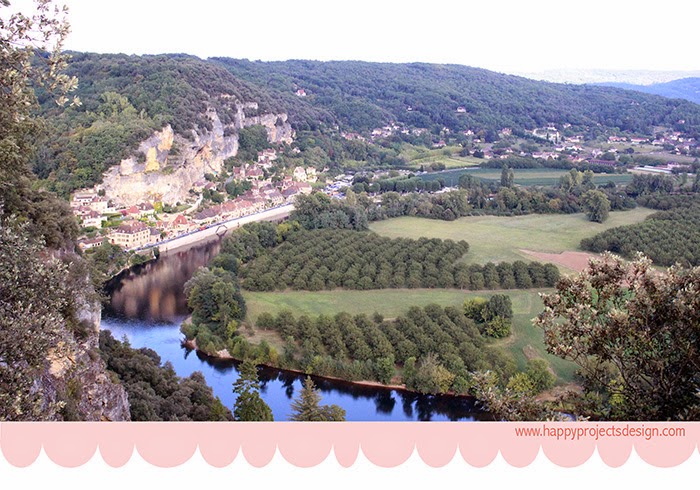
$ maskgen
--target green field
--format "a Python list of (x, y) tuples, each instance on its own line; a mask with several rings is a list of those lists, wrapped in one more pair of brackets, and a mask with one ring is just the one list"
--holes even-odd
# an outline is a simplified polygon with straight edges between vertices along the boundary
[[(557, 184), (561, 176), (568, 172), (568, 170), (558, 169), (544, 169), (513, 169), (514, 175), (514, 183), (518, 185), (527, 186), (551, 186)], [(421, 179), (428, 180), (444, 179), (447, 186), (457, 186), (460, 176), (466, 173), (474, 176), (486, 181), (500, 182), (501, 173), (501, 169), (479, 168), (471, 169), (458, 169), (431, 173), (420, 175)], [(623, 174), (605, 174), (597, 173), (594, 177), (594, 182), (598, 185), (603, 185), (610, 181), (619, 184), (626, 184), (632, 181), (633, 175), (629, 173)]]
[[(335, 291), (305, 292), (295, 291), (270, 293), (244, 292), (248, 311), (248, 319), (253, 322), (263, 311), (275, 315), (285, 308), (292, 311), (295, 316), (303, 315), (316, 316), (321, 314), (332, 315), (344, 311), (353, 314), (371, 314), (378, 312), (390, 319), (406, 311), (412, 306), (423, 306), (433, 303), (443, 306), (461, 306), (467, 298), (487, 297), (495, 291), (477, 292), (464, 292), (460, 290), (441, 290), (387, 289), (366, 291)], [(514, 312), (513, 331), (512, 335), (506, 339), (499, 341), (499, 345), (510, 353), (520, 369), (525, 369), (528, 357), (541, 357), (547, 360), (562, 384), (573, 381), (575, 368), (573, 364), (546, 353), (542, 340), (542, 332), (533, 326), (531, 320), (541, 312), (542, 302), (536, 290), (511, 290), (505, 292), (511, 297)], [(279, 340), (266, 335), (267, 341), (282, 348)]]
[(496, 262), (522, 260), (531, 261), (532, 257), (519, 250), (523, 249), (541, 252), (557, 253), (578, 250), (581, 239), (592, 236), (607, 229), (641, 222), (655, 211), (644, 208), (637, 208), (632, 210), (610, 213), (609, 219), (603, 224), (588, 221), (584, 214), (560, 215), (530, 215), (511, 217), (485, 216), (464, 217), (452, 222), (412, 217), (404, 217), (370, 223), (370, 229), (378, 234), (392, 238), (399, 237), (417, 238), (421, 237), (460, 240), (466, 240), (471, 248), (465, 259), (466, 263), (484, 264), (488, 262)]
[(379, 312), (388, 318), (393, 318), (406, 311), (412, 306), (423, 306), (433, 303), (443, 306), (458, 305), (463, 304), (466, 294), (460, 290), (432, 289), (384, 289), (364, 291), (344, 290), (311, 292), (307, 291), (255, 292), (243, 291), (248, 309), (248, 318), (254, 321), (262, 312), (268, 312), (274, 315), (285, 309), (289, 309), (296, 315), (306, 314), (312, 316), (323, 314), (331, 315), (345, 311), (354, 314), (371, 314)]
[(443, 163), (447, 169), (477, 166), (484, 162), (483, 160), (473, 157), (461, 157), (458, 155), (461, 150), (461, 146), (449, 146), (438, 149), (427, 149), (424, 147), (419, 147), (405, 144), (407, 145), (403, 145), (399, 156), (407, 161), (409, 166), (417, 170), (423, 165), (428, 165), (432, 163)]
[[(554, 253), (577, 249), (581, 239), (610, 228), (639, 222), (654, 211), (642, 207), (629, 211), (612, 213), (604, 225), (588, 221), (583, 214), (569, 215), (531, 215), (515, 217), (482, 216), (462, 218), (453, 222), (406, 217), (372, 223), (370, 229), (384, 236), (417, 238), (423, 237), (459, 240), (464, 239), (470, 243), (470, 251), (464, 259), (470, 263), (479, 263), (522, 260), (529, 261), (533, 258), (523, 253), (519, 249)], [(341, 312), (372, 314), (378, 312), (390, 319), (406, 312), (410, 306), (423, 306), (433, 303), (443, 306), (460, 306), (467, 298), (479, 296), (486, 297), (495, 292), (467, 292), (459, 290), (431, 289), (387, 289), (383, 290), (357, 291), (344, 290), (324, 291), (244, 292), (248, 313), (248, 321), (252, 324), (263, 311), (274, 315), (285, 309), (292, 311), (295, 316), (303, 315), (316, 316), (321, 314), (332, 315)], [(536, 290), (509, 290), (514, 312), (513, 331), (511, 336), (498, 342), (512, 357), (520, 369), (524, 369), (529, 358), (538, 357), (544, 358), (557, 376), (559, 383), (572, 383), (575, 378), (576, 365), (546, 353), (541, 331), (533, 326), (531, 320), (539, 314), (543, 304)], [(259, 341), (263, 338), (280, 349), (283, 345), (275, 333), (262, 331), (253, 333), (251, 340)]]
[(532, 320), (543, 310), (543, 302), (536, 291), (508, 291), (507, 293), (511, 298), (514, 313), (512, 335), (497, 343), (513, 356), (519, 370), (525, 370), (528, 359), (533, 358), (542, 358), (547, 361), (557, 377), (559, 383), (571, 383), (575, 381), (575, 373), (577, 366), (573, 363), (547, 353), (543, 341), (543, 332), (532, 324)]

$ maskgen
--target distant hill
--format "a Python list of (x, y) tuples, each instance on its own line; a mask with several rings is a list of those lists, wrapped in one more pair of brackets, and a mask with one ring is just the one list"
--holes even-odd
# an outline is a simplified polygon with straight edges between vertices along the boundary
[(513, 74), (518, 75), (535, 80), (559, 83), (588, 84), (628, 84), (645, 86), (664, 83), (684, 78), (700, 77), (700, 70), (692, 71), (631, 70), (580, 69), (554, 69), (537, 72), (518, 72)]
[(305, 93), (304, 101), (334, 114), (345, 129), (366, 130), (380, 126), (391, 120), (414, 126), (438, 130), (443, 127), (457, 131), (469, 129), (494, 133), (507, 126), (517, 134), (551, 123), (558, 125), (571, 124), (577, 131), (597, 127), (649, 134), (655, 125), (673, 125), (683, 118), (690, 126), (700, 128), (700, 108), (686, 102), (661, 98), (615, 88), (584, 85), (555, 84), (458, 65), (368, 63), (355, 61), (321, 62), (310, 61), (256, 62), (215, 57), (214, 61), (226, 68), (237, 77), (273, 93), (290, 96), (300, 89)]
[(433, 140), (471, 130), (489, 142), (497, 140), (500, 129), (510, 128), (515, 135), (529, 135), (533, 129), (551, 124), (595, 137), (610, 130), (650, 135), (655, 126), (663, 125), (700, 138), (700, 106), (690, 102), (611, 87), (547, 83), (459, 65), (369, 63), (353, 61), (325, 62), (308, 61), (260, 62), (222, 58), (204, 60), (188, 55), (133, 56), (109, 54), (74, 53), (67, 72), (79, 78), (78, 93), (84, 105), (59, 111), (48, 97), (39, 96), (50, 131), (48, 137), (38, 142), (33, 171), (53, 190), (65, 195), (73, 190), (100, 182), (105, 171), (133, 153), (142, 141), (169, 124), (178, 135), (191, 140), (213, 125), (207, 109), (215, 109), (228, 132), (242, 106), (249, 117), (262, 113), (284, 113), (297, 133), (302, 152), (314, 147), (325, 154), (313, 163), (339, 163), (348, 158), (366, 160), (356, 154), (371, 154), (373, 159), (393, 166), (397, 152), (343, 140), (337, 129), (365, 133), (394, 121), (410, 128), (425, 128), (428, 132), (418, 144), (431, 144)]
[(620, 88), (628, 90), (633, 90), (650, 94), (658, 95), (674, 99), (684, 99), (700, 105), (700, 78), (682, 78), (684, 79), (674, 80), (669, 82), (650, 85), (638, 85), (623, 83), (605, 83), (601, 85)]

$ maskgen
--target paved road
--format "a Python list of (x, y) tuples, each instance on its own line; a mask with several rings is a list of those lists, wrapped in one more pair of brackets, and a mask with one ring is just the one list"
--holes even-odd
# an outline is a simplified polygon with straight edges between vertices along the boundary
[(193, 232), (184, 236), (150, 245), (138, 250), (145, 250), (157, 246), (162, 254), (186, 247), (212, 239), (217, 236), (222, 236), (231, 230), (235, 229), (245, 224), (258, 221), (268, 221), (280, 219), (287, 217), (295, 207), (291, 204), (270, 209), (254, 214), (211, 225), (206, 229)]

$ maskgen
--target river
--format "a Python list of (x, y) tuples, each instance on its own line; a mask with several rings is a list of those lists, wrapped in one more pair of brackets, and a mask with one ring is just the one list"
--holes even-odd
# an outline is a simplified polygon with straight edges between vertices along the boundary
[[(103, 312), (102, 329), (111, 331), (116, 339), (127, 338), (133, 348), (148, 347), (157, 352), (163, 362), (170, 362), (178, 376), (185, 377), (199, 370), (226, 407), (232, 408), (235, 398), (231, 387), (238, 377), (237, 363), (209, 358), (182, 346), (183, 335), (179, 332), (179, 325), (188, 313), (182, 286), (199, 267), (206, 265), (218, 252), (221, 243), (218, 239), (188, 249), (164, 254), (157, 260), (125, 272), (108, 285), (111, 301)], [(347, 421), (429, 421), (478, 420), (486, 417), (476, 409), (472, 398), (422, 395), (394, 389), (361, 386), (345, 382), (313, 377), (322, 395), (322, 404), (337, 404), (345, 409)], [(303, 376), (266, 367), (260, 372), (261, 396), (271, 408), (276, 421), (288, 420), (291, 410), (290, 406), (301, 390)]]

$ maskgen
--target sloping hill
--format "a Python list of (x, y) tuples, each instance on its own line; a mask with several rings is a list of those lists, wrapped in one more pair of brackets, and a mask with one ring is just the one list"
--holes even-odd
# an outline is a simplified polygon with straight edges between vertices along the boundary
[[(73, 190), (100, 182), (105, 171), (134, 153), (141, 142), (169, 124), (178, 136), (192, 141), (213, 128), (213, 121), (208, 111), (212, 108), (229, 135), (233, 130), (234, 123), (241, 120), (241, 109), (248, 118), (267, 113), (276, 113), (282, 105), (274, 94), (238, 79), (229, 72), (216, 64), (186, 55), (137, 56), (73, 53), (67, 73), (80, 79), (77, 93), (83, 104), (59, 112), (50, 98), (39, 94), (44, 116), (49, 125), (48, 135), (39, 142), (33, 169), (40, 178), (45, 179), (50, 189), (64, 195)], [(334, 122), (333, 116), (312, 109), (307, 115), (302, 108), (292, 107), (296, 114), (312, 120)]]
[[(368, 63), (351, 61), (335, 62), (296, 61), (256, 62), (220, 58), (205, 60), (183, 54), (138, 56), (74, 53), (67, 72), (79, 78), (78, 94), (84, 105), (57, 112), (50, 98), (38, 94), (50, 129), (48, 137), (39, 142), (33, 170), (50, 188), (62, 194), (100, 182), (104, 172), (127, 157), (135, 156), (140, 143), (169, 124), (178, 136), (192, 141), (213, 128), (209, 110), (215, 110), (227, 136), (232, 134), (243, 110), (247, 118), (263, 114), (286, 114), (292, 127), (299, 132), (302, 151), (321, 146), (326, 155), (318, 162), (321, 166), (348, 158), (348, 142), (339, 137), (337, 130), (365, 132), (393, 121), (415, 128), (425, 128), (437, 136), (445, 127), (454, 133), (469, 129), (494, 142), (502, 128), (510, 128), (515, 135), (523, 135), (550, 123), (594, 136), (611, 129), (651, 135), (653, 126), (668, 126), (696, 137), (700, 136), (700, 107), (690, 102), (607, 87), (555, 84), (458, 65)], [(374, 154), (374, 160), (391, 163), (397, 155), (375, 147), (353, 148), (361, 154)], [(430, 137), (418, 144), (432, 144)], [(295, 95), (303, 89), (307, 96)]]
[(648, 85), (639, 85), (620, 83), (606, 83), (601, 85), (620, 88), (628, 90), (633, 90), (645, 93), (663, 96), (668, 98), (677, 99), (684, 99), (700, 105), (700, 78), (685, 78), (664, 83)]
[[(393, 120), (409, 125), (430, 128), (444, 126), (452, 130), (481, 129), (494, 132), (509, 126), (514, 132), (530, 130), (549, 123), (570, 124), (578, 129), (600, 125), (625, 131), (649, 133), (655, 124), (673, 125), (683, 118), (688, 125), (682, 129), (700, 127), (700, 109), (685, 101), (670, 100), (615, 88), (584, 85), (555, 84), (458, 65), (368, 63), (355, 61), (321, 62), (310, 61), (256, 62), (215, 57), (216, 62), (238, 77), (274, 93), (290, 96), (299, 89), (304, 89), (306, 102), (335, 114), (345, 128), (356, 130), (367, 130)], [(461, 106), (466, 112), (457, 112)]]

